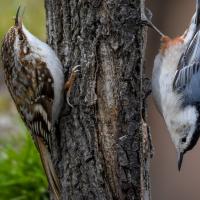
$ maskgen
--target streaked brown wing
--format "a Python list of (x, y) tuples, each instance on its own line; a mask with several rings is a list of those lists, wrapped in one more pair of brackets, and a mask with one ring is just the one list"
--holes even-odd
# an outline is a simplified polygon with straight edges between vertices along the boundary
[(52, 108), (54, 96), (53, 83), (53, 79), (47, 67), (46, 68), (46, 63), (36, 60), (34, 66), (28, 62), (22, 64), (19, 68), (19, 70), (12, 70), (12, 75), (6, 74), (7, 83), (9, 90), (18, 110), (26, 124), (31, 131), (33, 135), (36, 135), (41, 137), (50, 149), (50, 141), (49, 136), (51, 132), (52, 112)]

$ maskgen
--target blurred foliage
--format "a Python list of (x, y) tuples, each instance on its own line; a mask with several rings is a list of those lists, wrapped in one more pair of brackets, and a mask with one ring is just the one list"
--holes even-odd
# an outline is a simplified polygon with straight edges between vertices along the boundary
[(48, 189), (46, 177), (43, 171), (39, 156), (35, 147), (33, 143), (30, 135), (24, 126), (21, 125), (20, 129), (20, 133), (8, 138), (6, 138), (0, 141), (0, 199), (3, 200), (47, 200), (48, 198), (47, 187)]
[(11, 104), (12, 102), (10, 100), (10, 96), (6, 95), (1, 95), (0, 98), (0, 113), (4, 113), (9, 111), (11, 108)]
[(45, 18), (44, 5), (44, 1), (40, 0), (0, 0), (0, 38), (2, 41), (2, 38), (8, 30), (13, 24), (14, 22), (14, 18), (18, 7), (20, 4), (22, 9), (26, 8), (25, 9), (24, 15), (23, 17), (23, 21), (25, 25), (32, 33), (38, 37), (43, 40), (45, 40)]

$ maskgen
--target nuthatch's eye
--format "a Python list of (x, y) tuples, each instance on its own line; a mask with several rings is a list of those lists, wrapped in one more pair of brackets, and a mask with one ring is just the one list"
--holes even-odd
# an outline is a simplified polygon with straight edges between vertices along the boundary
[(184, 143), (186, 142), (186, 137), (185, 137), (184, 138), (183, 137), (181, 141), (183, 142), (181, 143)]

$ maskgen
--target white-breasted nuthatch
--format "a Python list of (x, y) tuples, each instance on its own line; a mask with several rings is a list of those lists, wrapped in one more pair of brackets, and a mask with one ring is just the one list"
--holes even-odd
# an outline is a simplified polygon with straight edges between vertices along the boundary
[(158, 32), (162, 37), (161, 42), (162, 42), (160, 50), (155, 59), (152, 77), (152, 92), (158, 109), (164, 119), (173, 142), (176, 148), (178, 155), (178, 169), (180, 170), (184, 154), (195, 146), (200, 134), (200, 62), (200, 0), (196, 0), (196, 11), (192, 19), (189, 27), (182, 36), (172, 39), (164, 35), (150, 22), (148, 24)]

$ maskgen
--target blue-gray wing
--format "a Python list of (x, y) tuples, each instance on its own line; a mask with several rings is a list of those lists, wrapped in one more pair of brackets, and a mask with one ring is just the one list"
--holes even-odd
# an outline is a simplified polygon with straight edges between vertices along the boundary
[(198, 62), (199, 63), (194, 63), (191, 65), (186, 66), (181, 69), (182, 70), (177, 71), (176, 78), (175, 76), (173, 88), (177, 93), (181, 94), (182, 100), (183, 105), (193, 105), (197, 103), (200, 103), (200, 63)]
[(183, 67), (187, 66), (192, 63), (197, 62), (199, 62), (200, 54), (200, 31), (198, 31), (194, 36), (191, 41), (188, 45), (186, 50), (183, 54), (180, 60), (177, 69), (178, 67), (178, 70), (182, 69)]
[(180, 94), (181, 94), (182, 97), (183, 105), (194, 104), (200, 102), (200, 31), (198, 31), (193, 38), (189, 44), (179, 63), (177, 72), (174, 79), (173, 86), (173, 90)]

